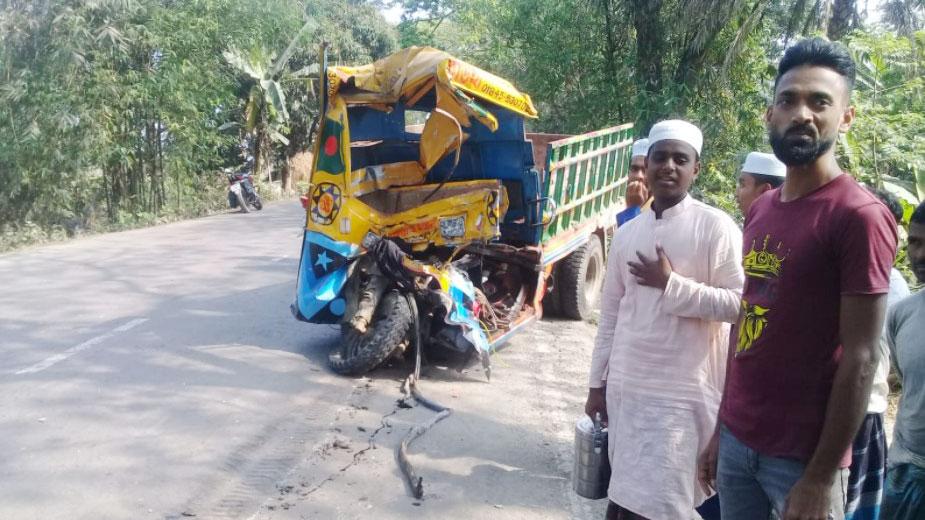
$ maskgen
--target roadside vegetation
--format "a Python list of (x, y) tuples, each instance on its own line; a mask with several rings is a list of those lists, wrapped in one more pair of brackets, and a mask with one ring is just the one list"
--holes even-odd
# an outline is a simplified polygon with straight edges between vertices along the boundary
[(290, 160), (309, 146), (308, 129), (318, 104), (311, 81), (316, 76), (320, 42), (328, 42), (330, 56), (342, 63), (367, 62), (397, 50), (397, 34), (372, 4), (342, 0), (302, 2), (278, 0), (13, 0), (0, 3), (0, 172), (0, 250), (89, 231), (114, 230), (206, 214), (225, 207), (227, 182), (220, 170), (239, 167), (251, 157), (265, 197), (286, 189), (270, 190), (267, 181), (288, 189)]
[[(852, 0), (422, 0), (321, 0), (306, 2), (290, 0), (8, 0), (0, 13), (0, 249), (84, 232), (117, 229), (206, 214), (225, 206), (225, 180), (220, 171), (252, 157), (257, 178), (285, 194), (293, 185), (293, 162), (311, 143), (311, 122), (316, 113), (319, 47), (325, 41), (334, 63), (363, 64), (410, 45), (433, 45), (509, 79), (533, 97), (541, 114), (531, 130), (573, 134), (631, 120), (642, 133), (658, 119), (680, 115), (699, 123), (705, 132), (704, 170), (696, 186), (698, 196), (734, 214), (733, 179), (746, 152), (767, 148), (762, 115), (771, 91), (776, 61), (787, 44), (806, 35), (822, 34), (847, 44), (858, 61), (857, 124), (838, 145), (843, 166), (864, 181), (897, 194), (910, 209), (925, 193), (925, 0), (891, 0), (878, 3)], [(395, 28), (380, 15), (381, 9), (396, 4), (404, 9), (403, 21)], [(879, 23), (871, 24), (867, 8), (878, 9)]]

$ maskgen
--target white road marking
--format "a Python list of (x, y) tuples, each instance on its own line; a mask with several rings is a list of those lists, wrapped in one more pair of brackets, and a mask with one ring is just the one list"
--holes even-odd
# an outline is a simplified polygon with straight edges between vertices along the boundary
[(271, 260), (271, 263), (275, 263), (289, 258), (289, 256), (288, 254), (281, 257), (273, 258), (275, 259)]
[(129, 330), (147, 321), (147, 318), (139, 318), (128, 322), (108, 332), (90, 339), (68, 349), (63, 352), (49, 357), (33, 365), (14, 372), (14, 375), (20, 375), (36, 373), (46, 369), (79, 353), (105, 341), (121, 333)]

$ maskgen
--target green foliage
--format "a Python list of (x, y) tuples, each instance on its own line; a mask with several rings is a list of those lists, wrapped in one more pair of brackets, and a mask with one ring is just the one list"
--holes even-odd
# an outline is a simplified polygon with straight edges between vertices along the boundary
[[(404, 7), (411, 13), (400, 27), (403, 44), (446, 44), (445, 49), (510, 79), (533, 97), (541, 116), (533, 125), (533, 130), (557, 133), (577, 133), (626, 122), (636, 122), (637, 133), (644, 135), (656, 120), (681, 116), (699, 123), (707, 136), (697, 195), (725, 208), (733, 209), (733, 177), (745, 153), (763, 147), (765, 130), (760, 116), (765, 107), (774, 70), (769, 70), (776, 31), (762, 16), (769, 2), (751, 2), (629, 1), (561, 2), (518, 0), (499, 2), (492, 0), (407, 0)], [(633, 16), (645, 8), (644, 16)]]
[[(206, 213), (224, 207), (224, 179), (216, 172), (256, 154), (269, 171), (279, 165), (285, 187), (290, 158), (311, 145), (310, 125), (317, 112), (318, 48), (325, 41), (332, 64), (365, 64), (410, 44), (436, 46), (509, 79), (532, 96), (541, 114), (530, 130), (574, 134), (632, 120), (641, 136), (658, 119), (683, 116), (701, 125), (707, 138), (695, 195), (733, 213), (734, 177), (747, 151), (768, 149), (762, 116), (771, 94), (774, 66), (785, 46), (803, 35), (821, 31), (837, 35), (858, 25), (857, 15), (841, 9), (852, 2), (838, 2), (838, 18), (825, 19), (824, 2), (801, 0), (590, 0), (571, 2), (543, 0), (322, 0), (307, 2), (296, 0), (9, 0), (0, 7), (0, 158), (0, 247), (78, 232), (118, 228)], [(844, 38), (859, 63), (856, 124), (839, 145), (841, 163), (863, 180), (900, 194), (908, 206), (925, 195), (925, 104), (923, 8), (919, 0), (888, 1), (887, 29), (856, 30)], [(379, 4), (401, 2), (407, 14), (396, 31), (378, 13)]]
[(848, 40), (858, 68), (858, 79), (854, 101), (857, 117), (852, 129), (845, 137), (841, 148), (843, 163), (861, 179), (873, 185), (883, 187), (899, 197), (908, 207), (925, 198), (925, 167), (920, 163), (925, 155), (925, 58), (922, 51), (925, 46), (925, 31), (920, 31), (907, 38), (886, 32), (856, 33)]
[[(267, 130), (269, 161), (290, 156), (308, 146), (308, 126), (317, 102), (308, 78), (322, 39), (328, 37), (335, 54), (362, 61), (393, 51), (398, 38), (374, 7), (360, 0), (327, 0), (307, 4), (296, 0), (100, 0), (11, 0), (0, 5), (0, 136), (0, 249), (19, 242), (13, 235), (35, 240), (41, 235), (119, 228), (202, 214), (223, 207), (225, 185), (218, 169), (239, 164), (249, 105), (256, 94), (267, 107), (265, 120), (280, 123)], [(256, 80), (222, 55), (237, 49), (267, 49), (267, 59), (251, 62), (290, 67)], [(316, 29), (295, 37), (308, 19), (316, 21)], [(269, 60), (274, 51), (288, 59)]]
[[(706, 0), (600, 0), (588, 2), (561, 2), (526, 0), (403, 0), (407, 15), (400, 28), (403, 45), (434, 44), (510, 79), (533, 97), (541, 115), (533, 129), (557, 133), (576, 133), (630, 121), (643, 136), (655, 120), (680, 116), (698, 123), (706, 134), (701, 173), (694, 189), (694, 195), (735, 214), (734, 179), (747, 152), (769, 149), (763, 115), (772, 94), (775, 65), (787, 44), (818, 31), (838, 33), (857, 25), (858, 13), (834, 13), (826, 20), (821, 3), (803, 0), (764, 0), (725, 2)], [(922, 93), (925, 39), (921, 31), (909, 37), (882, 30), (875, 32), (855, 31), (846, 41), (859, 61), (860, 76), (855, 100), (859, 119), (840, 147), (842, 163), (863, 180), (921, 198), (925, 176), (922, 165), (925, 112)], [(902, 23), (918, 23), (911, 14)]]

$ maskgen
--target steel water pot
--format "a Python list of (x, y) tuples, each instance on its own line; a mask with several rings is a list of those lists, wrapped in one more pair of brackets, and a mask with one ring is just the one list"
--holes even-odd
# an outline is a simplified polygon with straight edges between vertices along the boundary
[(594, 499), (606, 498), (611, 472), (608, 456), (608, 431), (601, 423), (599, 413), (594, 420), (585, 415), (577, 421), (575, 431), (575, 444), (574, 465), (572, 477), (573, 490), (579, 495), (585, 498)]

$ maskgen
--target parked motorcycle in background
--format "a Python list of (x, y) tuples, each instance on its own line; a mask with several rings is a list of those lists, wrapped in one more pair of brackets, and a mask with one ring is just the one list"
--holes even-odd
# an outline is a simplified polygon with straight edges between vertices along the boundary
[(253, 183), (251, 174), (245, 167), (235, 172), (228, 171), (227, 176), (229, 183), (229, 191), (228, 195), (229, 207), (233, 209), (240, 207), (242, 212), (248, 213), (251, 207), (258, 211), (262, 209), (262, 201), (257, 193)]

